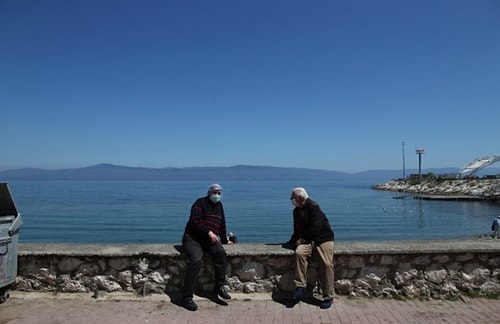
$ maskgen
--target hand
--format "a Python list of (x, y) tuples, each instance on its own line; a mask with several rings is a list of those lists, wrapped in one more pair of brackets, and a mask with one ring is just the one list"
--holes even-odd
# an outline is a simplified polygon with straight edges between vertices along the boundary
[(298, 246), (298, 245), (306, 243), (306, 240), (305, 240), (301, 238), (298, 240), (297, 240), (295, 244)]
[(219, 240), (217, 235), (211, 231), (210, 230), (208, 234), (211, 240), (212, 244), (217, 244), (218, 240)]

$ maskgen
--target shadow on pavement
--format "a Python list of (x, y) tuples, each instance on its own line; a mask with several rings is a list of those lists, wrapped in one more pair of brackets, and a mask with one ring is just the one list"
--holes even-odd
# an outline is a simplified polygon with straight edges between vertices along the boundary
[[(198, 292), (194, 295), (204, 298), (213, 302), (219, 305), (226, 306), (229, 304), (225, 301), (221, 299), (216, 295), (213, 293), (211, 293)], [(183, 307), (182, 302), (182, 294), (180, 293), (166, 293), (169, 297), (172, 304), (177, 305), (175, 306)]]
[(228, 305), (228, 303), (218, 297), (215, 293), (205, 292), (202, 292), (195, 294), (200, 297), (205, 298), (219, 305), (226, 306)]
[(311, 293), (307, 293), (299, 299), (295, 299), (292, 292), (287, 292), (276, 290), (272, 294), (272, 300), (283, 305), (288, 308), (292, 308), (300, 302), (306, 303), (315, 306), (320, 307), (321, 301), (315, 298)]

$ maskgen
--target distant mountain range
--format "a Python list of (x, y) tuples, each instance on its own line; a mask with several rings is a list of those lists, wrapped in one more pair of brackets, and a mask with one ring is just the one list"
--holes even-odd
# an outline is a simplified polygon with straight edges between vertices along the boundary
[[(257, 180), (261, 181), (268, 180), (272, 181), (289, 180), (309, 181), (318, 180), (332, 180), (336, 181), (347, 180), (367, 180), (377, 183), (399, 178), (402, 176), (402, 170), (376, 170), (351, 173), (315, 169), (280, 167), (238, 165), (229, 167), (195, 167), (175, 168), (171, 167), (163, 168), (129, 167), (104, 163), (88, 167), (53, 170), (34, 168), (28, 168), (0, 171), (0, 181), (13, 180), (198, 180), (215, 181), (238, 180)], [(440, 169), (429, 169), (421, 170), (423, 174), (431, 173), (438, 174), (455, 174), (460, 170), (456, 168), (442, 168)], [(489, 169), (489, 174), (500, 174), (500, 169)], [(414, 169), (407, 169), (406, 176), (419, 171)]]

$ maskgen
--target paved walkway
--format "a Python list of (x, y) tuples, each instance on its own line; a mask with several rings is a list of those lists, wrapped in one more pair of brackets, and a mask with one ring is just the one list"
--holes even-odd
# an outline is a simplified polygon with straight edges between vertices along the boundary
[(359, 324), (368, 323), (372, 324), (381, 323), (468, 323), (500, 323), (500, 299), (462, 298), (456, 301), (423, 301), (415, 300), (403, 301), (383, 299), (336, 297), (332, 308), (323, 311), (311, 301), (301, 302), (292, 307), (282, 300), (273, 299), (267, 294), (233, 294), (233, 299), (227, 301), (227, 306), (199, 296), (195, 300), (199, 307), (198, 311), (190, 312), (179, 306), (166, 295), (143, 297), (133, 297), (129, 295), (104, 295), (94, 300), (90, 295), (75, 294), (23, 293), (14, 291), (6, 302), (0, 305), (0, 324), (47, 323), (55, 324), (82, 323), (88, 324), (97, 323), (208, 323), (227, 324), (248, 323), (346, 323)]

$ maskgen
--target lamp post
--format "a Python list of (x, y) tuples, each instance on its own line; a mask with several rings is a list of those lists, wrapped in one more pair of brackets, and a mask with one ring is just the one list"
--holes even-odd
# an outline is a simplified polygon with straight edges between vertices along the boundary
[(425, 149), (421, 148), (420, 149), (416, 149), (416, 153), (419, 157), (419, 177), (420, 181), (422, 179), (421, 166), (421, 155), (425, 153)]
[(402, 143), (402, 150), (403, 172), (403, 180), (405, 180), (405, 154), (404, 147), (405, 143), (404, 141), (400, 142)]

